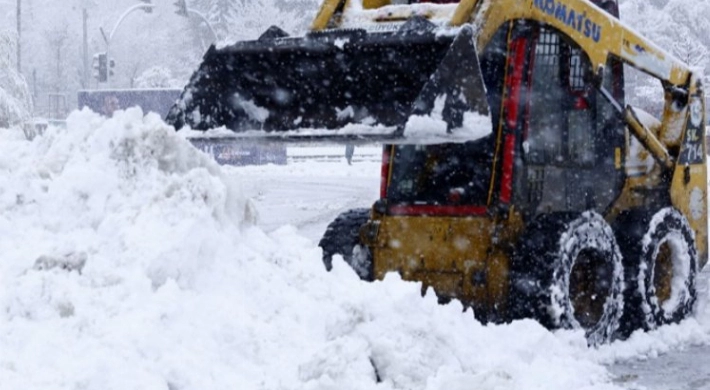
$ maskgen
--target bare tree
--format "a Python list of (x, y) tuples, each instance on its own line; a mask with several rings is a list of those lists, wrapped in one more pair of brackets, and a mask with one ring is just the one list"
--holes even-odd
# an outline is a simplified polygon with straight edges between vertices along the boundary
[(672, 48), (673, 53), (681, 60), (693, 67), (700, 67), (705, 68), (708, 58), (708, 48), (706, 47), (685, 28), (680, 28)]
[(68, 50), (69, 34), (67, 24), (62, 25), (62, 26), (46, 31), (45, 35), (50, 48), (51, 57), (51, 61), (53, 72), (50, 72), (49, 83), (52, 88), (55, 92), (61, 92), (68, 83), (67, 77), (66, 62), (65, 54)]
[(138, 78), (139, 74), (139, 73), (143, 67), (142, 61), (138, 60), (133, 62), (129, 65), (130, 69), (130, 83), (129, 87), (131, 88), (135, 88), (136, 79)]

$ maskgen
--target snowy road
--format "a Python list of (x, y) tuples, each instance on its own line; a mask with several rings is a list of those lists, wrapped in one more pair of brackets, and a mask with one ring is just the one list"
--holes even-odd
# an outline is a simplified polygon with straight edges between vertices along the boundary
[[(609, 370), (614, 374), (616, 382), (620, 385), (634, 389), (663, 390), (710, 390), (710, 364), (708, 364), (708, 356), (710, 356), (710, 345), (694, 345), (649, 358), (632, 359), (609, 366)], [(698, 296), (707, 296), (710, 279), (710, 270), (706, 266), (699, 275), (698, 290)]]
[[(241, 182), (245, 194), (253, 199), (259, 212), (259, 224), (267, 233), (285, 225), (295, 226), (302, 235), (310, 239), (316, 245), (329, 222), (340, 212), (356, 207), (369, 207), (378, 196), (380, 166), (379, 161), (372, 157), (357, 161), (357, 153), (367, 153), (371, 156), (378, 153), (377, 147), (356, 150), (356, 162), (349, 167), (343, 157), (325, 161), (303, 160), (284, 166), (229, 167), (227, 172)], [(614, 384), (630, 389), (666, 390), (671, 389), (687, 390), (710, 389), (710, 364), (705, 364), (710, 353), (710, 347), (702, 345), (676, 347), (665, 345), (659, 355), (654, 348), (648, 355), (629, 358), (620, 358), (615, 362), (606, 364), (612, 375)], [(707, 268), (701, 275), (699, 296), (707, 296), (708, 274)], [(340, 148), (333, 148), (325, 154), (340, 155)]]
[(610, 367), (610, 371), (615, 374), (617, 383), (622, 386), (627, 386), (631, 389), (686, 390), (705, 390), (710, 389), (710, 368), (707, 363), (707, 358), (710, 354), (710, 348), (706, 346), (693, 346), (681, 351), (677, 351), (662, 355), (656, 358), (624, 362)]
[(358, 154), (372, 156), (379, 153), (379, 147), (357, 148), (353, 165), (348, 165), (340, 148), (331, 147), (322, 153), (343, 158), (318, 163), (313, 160), (304, 160), (284, 166), (257, 166), (229, 168), (228, 172), (240, 180), (244, 194), (252, 198), (259, 211), (259, 226), (268, 232), (285, 225), (292, 225), (299, 229), (301, 234), (317, 243), (329, 222), (333, 220), (340, 212), (353, 208), (370, 206), (378, 197), (380, 178), (380, 161), (371, 157), (364, 159), (358, 158)]

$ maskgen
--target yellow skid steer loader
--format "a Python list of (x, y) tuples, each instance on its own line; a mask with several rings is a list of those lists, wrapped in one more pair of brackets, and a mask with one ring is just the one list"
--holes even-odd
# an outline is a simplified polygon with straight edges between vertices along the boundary
[[(330, 224), (321, 241), (325, 266), (330, 270), (334, 255), (339, 255), (366, 281), (381, 279), (389, 272), (399, 272), (404, 279), (421, 282), (423, 291), (431, 288), (442, 302), (457, 298), (482, 321), (502, 322), (531, 317), (549, 328), (583, 328), (591, 345), (626, 337), (633, 331), (680, 321), (691, 313), (696, 298), (696, 273), (707, 261), (707, 188), (704, 99), (700, 75), (620, 22), (616, 0), (464, 0), (460, 1), (324, 0), (308, 34), (294, 38), (273, 27), (257, 40), (211, 49), (167, 118), (172, 124), (204, 130), (225, 125), (237, 135), (285, 139), (324, 138), (341, 142), (375, 139), (384, 142), (380, 196), (372, 207), (345, 212)], [(625, 104), (623, 65), (633, 67), (658, 80), (664, 104), (659, 120)], [(639, 170), (639, 161), (651, 155), (651, 163)]]

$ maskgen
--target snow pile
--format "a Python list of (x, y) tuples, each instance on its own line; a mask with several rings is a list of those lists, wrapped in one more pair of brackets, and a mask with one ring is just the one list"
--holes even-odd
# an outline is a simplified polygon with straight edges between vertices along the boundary
[[(404, 282), (394, 275), (381, 282), (362, 283), (342, 261), (335, 261), (333, 273), (326, 273), (320, 261), (321, 251), (294, 228), (286, 225), (268, 234), (248, 223), (247, 202), (239, 185), (210, 160), (152, 114), (144, 117), (139, 109), (131, 109), (106, 119), (85, 111), (73, 113), (65, 130), (53, 128), (31, 142), (0, 131), (0, 254), (0, 389), (221, 389), (230, 388), (247, 389), (469, 389), (616, 389), (601, 362), (618, 358), (631, 348), (651, 350), (654, 339), (672, 346), (674, 337), (688, 339), (670, 327), (650, 335), (635, 335), (632, 342), (589, 351), (582, 331), (550, 333), (530, 320), (499, 326), (483, 326), (456, 303), (440, 307), (432, 293), (422, 298), (419, 284)], [(696, 340), (708, 334), (699, 321), (691, 320), (677, 328), (695, 330)]]
[(429, 21), (438, 25), (445, 25), (451, 18), (456, 9), (457, 4), (438, 4), (427, 2), (423, 2), (419, 4), (408, 4), (408, 1), (392, 1), (391, 4), (384, 5), (374, 8), (366, 9), (362, 0), (354, 0), (350, 2), (343, 15), (341, 23), (341, 28), (363, 28), (369, 31), (394, 31), (413, 15), (425, 15)]
[(237, 184), (228, 182), (218, 166), (153, 115), (144, 116), (135, 108), (107, 120), (89, 112), (73, 113), (65, 130), (53, 129), (31, 142), (1, 134), (0, 250), (0, 292), (0, 389), (112, 389), (141, 388), (174, 389), (237, 388), (247, 389), (384, 388), (467, 388), (474, 382), (478, 388), (607, 388), (608, 377), (603, 367), (584, 357), (587, 352), (582, 332), (553, 335), (530, 320), (506, 326), (482, 326), (458, 305), (439, 306), (431, 293), (422, 300), (418, 285), (389, 277), (383, 282), (364, 284), (340, 261), (329, 275), (320, 264), (320, 249), (289, 226), (268, 234), (245, 223), (244, 202)]

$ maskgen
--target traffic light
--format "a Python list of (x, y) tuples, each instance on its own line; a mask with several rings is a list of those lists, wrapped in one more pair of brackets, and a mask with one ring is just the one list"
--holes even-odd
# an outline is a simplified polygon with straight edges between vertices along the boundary
[(176, 13), (180, 16), (188, 17), (188, 14), (186, 0), (176, 0), (174, 4), (177, 8)]
[(99, 54), (94, 54), (92, 60), (93, 76), (97, 81), (99, 78)]
[[(142, 8), (144, 9), (146, 13), (152, 13), (152, 8), (154, 7), (146, 7)], [(140, 0), (144, 3), (148, 4), (152, 4), (152, 0)]]
[(108, 59), (108, 75), (112, 77), (114, 74), (114, 70), (113, 70), (115, 66), (115, 62), (113, 58), (109, 58), (111, 59)]
[(98, 53), (93, 56), (93, 61), (94, 77), (100, 82), (106, 82), (108, 78), (108, 70), (107, 57), (106, 53)]

